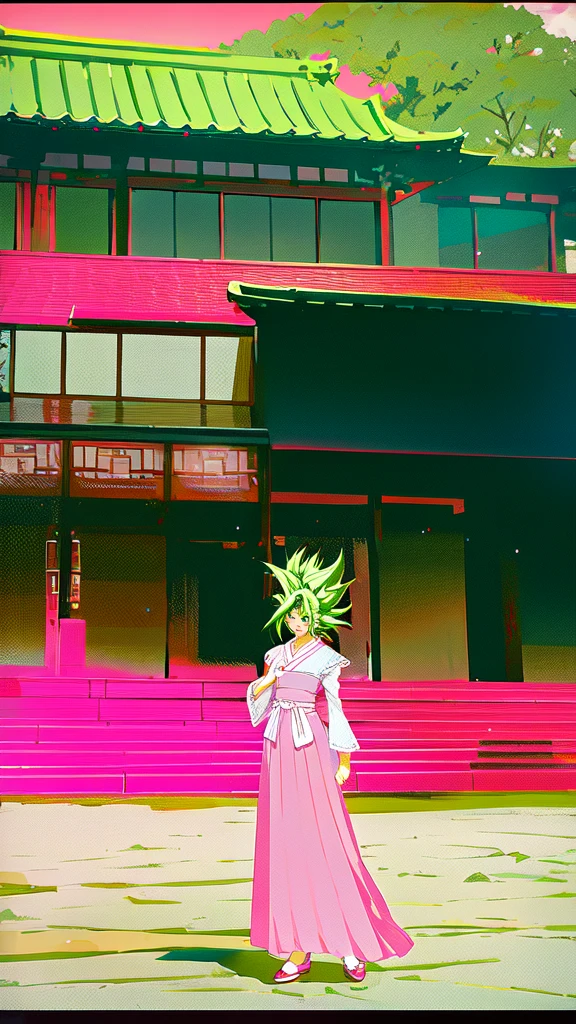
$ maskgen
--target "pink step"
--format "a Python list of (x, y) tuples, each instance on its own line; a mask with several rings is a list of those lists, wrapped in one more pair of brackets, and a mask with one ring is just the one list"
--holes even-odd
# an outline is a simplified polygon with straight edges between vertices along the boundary
[(100, 707), (100, 720), (105, 721), (137, 720), (160, 721), (178, 720), (183, 721), (201, 721), (201, 702), (197, 700), (153, 700), (141, 699), (137, 700), (123, 699), (103, 699), (99, 701)]
[(91, 793), (101, 795), (122, 794), (124, 785), (124, 777), (122, 773), (71, 775), (63, 773), (55, 773), (51, 775), (43, 775), (33, 771), (20, 775), (16, 773), (3, 775), (0, 783), (2, 795), (21, 795), (66, 794), (71, 795)]
[(29, 680), (7, 679), (0, 679), (0, 697), (66, 697), (71, 698), (82, 697), (87, 698), (89, 694), (89, 680), (47, 680), (38, 678)]
[(206, 682), (203, 683), (203, 697), (209, 699), (246, 699), (248, 684), (247, 682), (238, 683), (220, 682)]
[(83, 725), (76, 723), (58, 725), (40, 724), (38, 734), (41, 742), (89, 742), (106, 743), (113, 742), (180, 741), (184, 743), (191, 743), (203, 738), (208, 739), (216, 737), (216, 725), (212, 722), (145, 722), (106, 722), (102, 721)]
[(27, 765), (10, 765), (0, 770), (0, 783), (5, 776), (13, 777), (17, 776), (26, 777), (31, 773), (40, 777), (52, 775), (56, 773), (71, 777), (78, 775), (85, 775), (109, 773), (122, 773), (128, 770), (137, 771), (155, 771), (169, 773), (198, 773), (217, 776), (242, 772), (260, 773), (260, 763), (240, 758), (227, 764), (201, 760), (177, 763), (168, 755), (162, 758), (152, 758), (150, 764), (112, 756), (104, 757), (100, 763), (96, 763), (89, 759), (82, 759), (76, 764), (63, 763), (59, 758), (53, 759), (53, 763), (31, 763)]
[(527, 768), (508, 770), (504, 769), (474, 770), (474, 791), (525, 791), (529, 792), (545, 790), (564, 791), (572, 791), (576, 789), (576, 769), (562, 769), (546, 768), (536, 769)]
[(166, 794), (194, 793), (201, 794), (212, 794), (217, 792), (257, 795), (259, 783), (259, 773), (254, 772), (250, 773), (246, 772), (230, 773), (220, 776), (214, 776), (210, 773), (190, 773), (184, 774), (168, 773), (164, 774), (160, 773), (141, 774), (128, 772), (126, 776), (126, 794), (142, 794), (149, 795), (157, 793)]
[(200, 699), (202, 695), (203, 684), (199, 681), (195, 682), (186, 681), (176, 682), (161, 680), (157, 681), (127, 680), (110, 680), (106, 682), (105, 694), (106, 698), (119, 698), (128, 699), (151, 698), (156, 700), (177, 699)]
[(226, 700), (208, 700), (204, 699), (202, 702), (202, 718), (206, 721), (227, 721), (234, 720), (236, 721), (250, 723), (248, 708), (246, 701)]
[(38, 747), (31, 751), (2, 751), (2, 768), (26, 766), (41, 767), (57, 766), (68, 769), (80, 770), (79, 766), (104, 766), (163, 764), (175, 767), (181, 765), (220, 765), (251, 764), (260, 766), (262, 756), (261, 751), (217, 751), (195, 752), (163, 750), (155, 752), (143, 751), (101, 750), (95, 751), (51, 751)]
[(32, 719), (36, 721), (60, 720), (95, 720), (98, 716), (98, 701), (87, 698), (76, 697), (71, 699), (31, 697), (6, 697), (0, 699), (0, 718), (23, 719)]
[(404, 792), (434, 792), (438, 791), (455, 792), (467, 792), (473, 790), (473, 776), (471, 771), (459, 770), (431, 771), (365, 772), (358, 769), (357, 776), (357, 782), (358, 792), (379, 792), (383, 793)]

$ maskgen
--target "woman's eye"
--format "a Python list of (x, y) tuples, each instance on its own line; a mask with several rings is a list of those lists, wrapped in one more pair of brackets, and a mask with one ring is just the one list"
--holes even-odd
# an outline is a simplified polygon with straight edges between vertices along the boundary
[(302, 618), (302, 622), (307, 622), (309, 621), (307, 616), (305, 616)]

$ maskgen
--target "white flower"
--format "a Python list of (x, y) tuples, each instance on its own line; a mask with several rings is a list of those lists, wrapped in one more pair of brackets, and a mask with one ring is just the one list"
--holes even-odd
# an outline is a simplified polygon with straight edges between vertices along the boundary
[(525, 154), (532, 157), (535, 155), (535, 150), (532, 149), (522, 144), (521, 143), (521, 147)]
[(521, 155), (519, 150), (514, 146), (511, 151), (512, 155), (517, 156)]
[(525, 129), (526, 130), (532, 130), (532, 126), (527, 123), (526, 122)]
[(541, 155), (545, 158), (550, 156), (550, 153), (546, 148)]
[(543, 49), (539, 47), (536, 47), (533, 51), (533, 55), (539, 56), (540, 55), (543, 53)]
[(500, 133), (498, 129), (495, 129), (495, 135), (500, 135)]
[(553, 153), (556, 152), (556, 146), (551, 145), (550, 147), (550, 151)]
[(513, 40), (511, 35), (507, 34), (505, 37), (505, 41), (507, 44), (511, 44)]
[(485, 139), (486, 143), (490, 143), (491, 141), (491, 139), (487, 137), (485, 137)]
[(558, 128), (556, 128), (553, 130), (553, 134), (557, 137), (562, 137), (562, 129)]

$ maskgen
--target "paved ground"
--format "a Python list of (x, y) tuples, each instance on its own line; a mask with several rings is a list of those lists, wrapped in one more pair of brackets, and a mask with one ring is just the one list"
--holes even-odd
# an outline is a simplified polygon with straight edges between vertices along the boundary
[(564, 794), (452, 796), (446, 799), (348, 798), (354, 826), (368, 866), (400, 924), (413, 936), (416, 945), (405, 958), (372, 965), (363, 984), (345, 982), (339, 960), (319, 956), (306, 980), (281, 987), (271, 981), (279, 961), (250, 946), (248, 935), (256, 801), (155, 800), (149, 803), (89, 802), (4, 802), (0, 809), (0, 1009), (469, 1009), (575, 1009), (574, 942), (576, 938), (576, 793)]

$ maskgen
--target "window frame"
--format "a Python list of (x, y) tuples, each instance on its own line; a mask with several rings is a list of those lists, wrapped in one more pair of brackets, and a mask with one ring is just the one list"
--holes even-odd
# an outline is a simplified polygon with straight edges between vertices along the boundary
[[(47, 393), (16, 391), (14, 387), (17, 352), (17, 330), (42, 330), (32, 327), (10, 329), (11, 345), (9, 394), (11, 398), (36, 398), (43, 397), (50, 400), (136, 402), (162, 402), (195, 404), (203, 406), (213, 405), (240, 406), (252, 406), (254, 402), (254, 339), (248, 330), (241, 333), (236, 330), (207, 329), (203, 328), (198, 330), (156, 329), (152, 326), (141, 327), (137, 326), (120, 330), (100, 324), (97, 328), (93, 327), (82, 328), (81, 334), (116, 334), (116, 391), (114, 395), (95, 395), (71, 393), (66, 392), (66, 365), (67, 357), (66, 334), (81, 333), (68, 330), (56, 330), (44, 329), (46, 333), (60, 333), (60, 391)], [(200, 337), (200, 398), (176, 398), (130, 397), (122, 395), (122, 340), (124, 334), (163, 335), (174, 337)], [(248, 387), (248, 399), (243, 400), (206, 399), (206, 338), (214, 336), (236, 339), (251, 337), (250, 369)]]
[[(206, 193), (217, 194), (219, 198), (219, 261), (239, 262), (237, 258), (225, 257), (225, 198), (232, 195), (259, 196), (270, 198), (314, 199), (315, 205), (315, 262), (303, 264), (307, 266), (328, 265), (320, 263), (320, 202), (325, 200), (349, 203), (353, 202), (372, 203), (374, 211), (374, 257), (379, 261), (372, 264), (357, 264), (353, 263), (333, 264), (340, 266), (382, 266), (381, 204), (387, 201), (380, 189), (372, 188), (331, 187), (323, 185), (272, 185), (215, 181), (206, 182), (204, 188), (190, 187), (191, 183), (165, 178), (146, 178), (143, 174), (141, 178), (128, 177), (129, 229), (128, 256), (132, 256), (132, 192), (138, 190)], [(286, 261), (244, 259), (240, 262), (286, 263)], [(173, 256), (157, 258), (179, 259), (183, 257)], [(271, 237), (271, 252), (273, 248), (273, 241)], [(300, 261), (287, 261), (296, 264)]]

